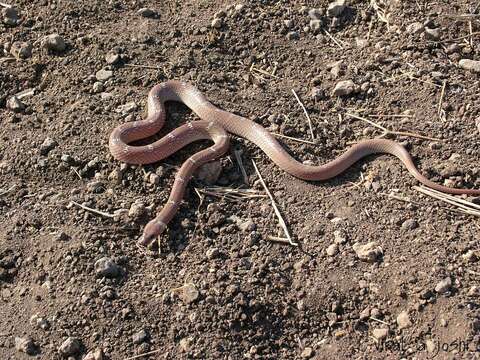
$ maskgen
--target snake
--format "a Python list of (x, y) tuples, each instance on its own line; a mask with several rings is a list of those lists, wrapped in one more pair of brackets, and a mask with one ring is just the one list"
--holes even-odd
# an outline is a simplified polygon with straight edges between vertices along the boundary
[[(109, 135), (109, 151), (115, 159), (129, 164), (145, 164), (154, 163), (166, 158), (188, 144), (200, 140), (211, 140), (213, 145), (190, 156), (182, 165), (176, 175), (168, 200), (156, 217), (147, 223), (138, 241), (139, 245), (148, 246), (162, 234), (178, 210), (189, 181), (200, 166), (225, 154), (229, 147), (229, 134), (237, 135), (254, 143), (280, 168), (297, 178), (310, 181), (318, 181), (327, 180), (339, 175), (359, 160), (371, 154), (385, 153), (395, 156), (401, 161), (412, 176), (427, 187), (449, 194), (457, 194), (480, 195), (480, 190), (447, 187), (433, 182), (420, 173), (408, 151), (399, 143), (389, 139), (379, 138), (363, 140), (356, 143), (338, 157), (322, 165), (307, 165), (298, 161), (289, 154), (269, 131), (250, 119), (222, 110), (213, 104), (193, 85), (184, 81), (170, 80), (156, 85), (150, 90), (147, 100), (147, 115), (143, 120), (125, 122), (116, 127)], [(171, 101), (182, 102), (201, 119), (185, 123), (149, 145), (131, 145), (136, 141), (146, 139), (158, 133), (165, 123), (166, 117), (165, 103)]]

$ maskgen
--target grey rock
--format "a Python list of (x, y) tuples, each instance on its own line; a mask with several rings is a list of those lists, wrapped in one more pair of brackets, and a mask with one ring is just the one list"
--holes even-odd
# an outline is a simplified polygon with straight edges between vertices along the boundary
[(134, 344), (138, 344), (137, 345), (147, 341), (149, 338), (149, 333), (144, 329), (143, 329), (139, 331), (132, 336), (132, 340)]
[(106, 63), (110, 65), (114, 65), (120, 62), (121, 58), (119, 54), (115, 53), (110, 53), (106, 55), (105, 59)]
[(308, 13), (309, 17), (313, 20), (321, 20), (324, 14), (323, 10), (321, 9), (313, 8), (308, 11)]
[(93, 84), (92, 91), (95, 93), (100, 93), (104, 91), (104, 86), (102, 82), (98, 81), (97, 81)]
[(352, 247), (356, 254), (359, 259), (363, 261), (370, 262), (375, 262), (381, 255), (382, 257), (383, 252), (382, 248), (378, 246), (376, 242), (369, 242), (369, 243), (362, 245), (358, 243), (355, 243)]
[(406, 32), (410, 34), (419, 34), (423, 32), (425, 28), (423, 24), (419, 22), (415, 22), (410, 24), (406, 27)]
[(16, 41), (11, 45), (10, 52), (14, 57), (21, 59), (26, 59), (31, 57), (33, 48), (32, 44), (28, 42), (20, 42)]
[(40, 147), (40, 154), (42, 155), (46, 155), (57, 146), (58, 146), (58, 143), (53, 139), (49, 137), (47, 137), (43, 142)]
[(333, 95), (336, 96), (347, 96), (358, 91), (358, 86), (351, 80), (345, 80), (337, 83), (333, 91)]
[(146, 208), (144, 204), (140, 202), (136, 202), (132, 204), (129, 210), (128, 215), (131, 218), (135, 220), (140, 218), (145, 214), (146, 210)]
[(128, 102), (128, 103), (118, 106), (115, 111), (123, 115), (126, 115), (135, 111), (138, 109), (138, 105), (134, 102)]
[(113, 278), (118, 277), (120, 276), (122, 272), (122, 268), (115, 263), (112, 259), (107, 257), (103, 257), (95, 262), (94, 267), (95, 267), (95, 271), (98, 276), (103, 276), (109, 278)]
[(409, 315), (407, 311), (403, 311), (397, 316), (396, 320), (398, 327), (400, 330), (403, 329), (410, 327), (412, 324)]
[(425, 31), (425, 38), (429, 40), (436, 41), (440, 40), (441, 36), (441, 29), (439, 28), (434, 28), (434, 29), (426, 27), (424, 31)]
[(374, 328), (372, 332), (373, 337), (378, 340), (383, 340), (387, 337), (389, 330), (386, 328)]
[(97, 71), (95, 76), (98, 81), (106, 81), (109, 79), (113, 77), (113, 71), (104, 69), (100, 69), (102, 70)]
[(301, 354), (301, 358), (306, 359), (310, 359), (314, 354), (314, 350), (310, 347), (305, 347), (302, 352)]
[(310, 20), (309, 25), (310, 28), (314, 34), (318, 34), (320, 32), (322, 25), (323, 24), (321, 20), (313, 19), (315, 20)]
[(459, 67), (466, 70), (478, 73), (480, 73), (480, 61), (477, 61), (469, 59), (461, 59), (459, 62)]
[(3, 23), (10, 26), (16, 26), (20, 22), (19, 17), (18, 11), (16, 8), (12, 7), (5, 7), (7, 8), (2, 8), (1, 14)]
[(139, 15), (146, 18), (153, 18), (158, 16), (158, 14), (155, 10), (148, 8), (142, 8), (138, 10), (137, 13)]
[(68, 337), (61, 345), (58, 349), (59, 352), (64, 356), (68, 357), (79, 353), (81, 349), (82, 345), (81, 341), (79, 339), (71, 337)]
[(438, 282), (435, 288), (435, 291), (438, 293), (442, 294), (447, 292), (451, 290), (452, 282), (451, 278), (449, 277), (447, 277)]
[(213, 259), (218, 257), (220, 253), (218, 248), (212, 248), (208, 250), (207, 249), (206, 255), (208, 259)]
[(35, 355), (37, 352), (37, 348), (34, 342), (31, 338), (26, 337), (28, 338), (15, 337), (15, 349), (20, 352), (22, 352), (28, 355)]
[(299, 33), (296, 31), (292, 31), (288, 32), (286, 36), (288, 40), (295, 40), (299, 39)]
[(212, 28), (219, 29), (223, 26), (223, 19), (221, 18), (216, 18), (212, 20), (211, 25)]
[(97, 348), (97, 349), (92, 350), (89, 352), (87, 354), (83, 359), (84, 360), (105, 360), (105, 357), (102, 349), (101, 348)]
[(404, 221), (401, 226), (402, 230), (413, 230), (417, 228), (418, 227), (418, 223), (413, 219), (409, 219), (405, 221)]
[(334, 243), (327, 247), (326, 252), (328, 256), (333, 256), (337, 254), (338, 252), (338, 245)]
[(345, 9), (345, 0), (338, 0), (334, 2), (333, 2), (328, 5), (327, 11), (327, 15), (330, 17), (338, 17), (342, 14)]
[(197, 300), (199, 296), (199, 292), (195, 285), (192, 283), (188, 283), (186, 284), (171, 291), (180, 298), (183, 303), (188, 304), (192, 303), (196, 300)]
[(318, 87), (313, 87), (310, 93), (311, 98), (315, 101), (317, 101), (324, 100), (326, 97), (325, 92), (322, 88)]
[(12, 96), (7, 100), (6, 105), (7, 109), (8, 109), (14, 112), (19, 113), (25, 110), (26, 106), (22, 102), (17, 96)]
[(49, 35), (45, 37), (43, 41), (43, 45), (46, 49), (54, 52), (59, 53), (63, 52), (66, 48), (66, 44), (64, 39), (58, 34), (54, 33)]

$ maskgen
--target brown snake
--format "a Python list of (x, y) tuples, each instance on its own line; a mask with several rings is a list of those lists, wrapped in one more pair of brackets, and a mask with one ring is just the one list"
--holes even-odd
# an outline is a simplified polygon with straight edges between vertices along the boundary
[[(110, 152), (116, 159), (132, 164), (144, 164), (156, 162), (169, 156), (189, 143), (202, 139), (212, 140), (214, 145), (193, 155), (184, 162), (175, 178), (174, 184), (167, 203), (156, 217), (147, 224), (138, 243), (148, 246), (156, 237), (162, 233), (177, 211), (184, 194), (187, 184), (195, 170), (201, 165), (222, 155), (227, 151), (229, 145), (228, 132), (250, 140), (258, 146), (282, 169), (294, 176), (306, 180), (325, 180), (336, 176), (367, 155), (378, 153), (388, 153), (400, 159), (407, 169), (418, 181), (431, 188), (450, 194), (467, 194), (480, 195), (480, 190), (449, 188), (430, 181), (417, 170), (410, 155), (403, 146), (396, 142), (385, 139), (374, 139), (362, 141), (354, 145), (339, 157), (323, 165), (317, 166), (310, 166), (302, 164), (289, 155), (269, 132), (261, 126), (246, 118), (221, 110), (208, 101), (204, 95), (194, 86), (181, 81), (169, 81), (153, 87), (148, 96), (148, 115), (146, 119), (122, 124), (112, 131), (109, 141)], [(163, 127), (166, 117), (164, 104), (168, 101), (182, 102), (199, 116), (203, 120), (190, 122), (175, 129), (165, 136), (151, 144), (143, 146), (132, 146), (128, 144), (134, 141), (147, 138), (155, 134)]]

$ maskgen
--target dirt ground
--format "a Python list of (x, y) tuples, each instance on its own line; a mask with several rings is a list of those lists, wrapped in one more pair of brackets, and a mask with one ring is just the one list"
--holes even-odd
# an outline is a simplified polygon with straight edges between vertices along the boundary
[[(237, 4), (223, 1), (16, 0), (16, 12), (1, 5), (0, 44), (0, 359), (134, 359), (245, 359), (443, 359), (480, 359), (480, 223), (477, 217), (460, 212), (455, 206), (426, 196), (412, 187), (419, 184), (396, 158), (388, 155), (371, 156), (357, 163), (340, 176), (325, 182), (305, 182), (283, 172), (254, 144), (233, 135), (230, 152), (221, 159), (222, 172), (215, 186), (238, 190), (228, 197), (217, 188), (206, 196), (204, 181), (192, 180), (183, 204), (156, 248), (145, 250), (135, 244), (145, 224), (166, 202), (176, 170), (186, 158), (209, 143), (193, 143), (161, 163), (139, 167), (122, 165), (108, 153), (108, 135), (120, 123), (144, 117), (147, 94), (153, 85), (174, 78), (194, 83), (216, 106), (251, 119), (275, 133), (295, 139), (278, 138), (297, 160), (317, 164), (336, 158), (352, 143), (380, 135), (382, 131), (357, 116), (392, 130), (406, 131), (429, 138), (388, 135), (408, 148), (421, 172), (436, 182), (457, 187), (480, 188), (480, 128), (480, 75), (459, 65), (461, 59), (480, 60), (480, 10), (477, 1), (349, 1), (346, 7), (330, 6), (328, 1), (245, 1)], [(251, 159), (255, 161), (282, 214), (298, 247), (270, 240), (269, 236), (285, 237), (268, 198), (258, 181)], [(169, 104), (166, 131), (196, 117), (185, 105)], [(239, 151), (249, 181), (246, 186), (233, 150)], [(352, 80), (343, 97), (334, 91), (339, 81)], [(303, 111), (292, 88), (310, 116), (315, 142)], [(103, 212), (97, 215), (79, 205)]]

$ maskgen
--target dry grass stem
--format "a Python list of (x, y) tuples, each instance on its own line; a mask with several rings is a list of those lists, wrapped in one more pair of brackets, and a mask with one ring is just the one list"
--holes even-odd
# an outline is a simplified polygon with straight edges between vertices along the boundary
[(371, 114), (373, 115), (368, 115), (369, 117), (380, 118), (386, 117), (395, 118), (414, 118), (415, 116), (416, 115), (402, 114)]
[(273, 197), (265, 183), (260, 173), (254, 160), (252, 158), (252, 162), (256, 172), (267, 194), (271, 201), (272, 205), (272, 206), (279, 221), (279, 223), (283, 230), (287, 239), (289, 244), (294, 246), (298, 246), (298, 244), (292, 241), (291, 237), (288, 230), (287, 226), (277, 206)]
[(104, 217), (109, 218), (114, 218), (114, 215), (104, 212), (88, 207), (84, 205), (71, 200), (71, 204), (72, 204), (94, 214)]
[(480, 217), (480, 206), (469, 201), (456, 197), (452, 195), (443, 193), (439, 191), (423, 186), (414, 186), (413, 188), (418, 191), (424, 194), (447, 203), (456, 206), (457, 210), (467, 214), (476, 216)]
[(312, 141), (305, 140), (292, 137), (276, 133), (270, 133), (274, 136), (287, 139), (294, 141), (301, 142), (301, 143), (305, 143), (313, 145), (316, 145), (316, 143)]
[(16, 185), (12, 185), (9, 189), (1, 191), (0, 194), (0, 196), (6, 195), (7, 194), (15, 189)]
[(338, 46), (342, 49), (344, 49), (344, 48), (337, 39), (334, 38), (327, 30), (323, 30), (328, 37)]
[(134, 64), (126, 63), (125, 66), (130, 67), (135, 67), (139, 68), (150, 69), (154, 70), (163, 71), (163, 69), (157, 66), (148, 65)]
[(437, 111), (438, 113), (438, 115), (442, 121), (445, 121), (446, 119), (446, 114), (444, 110), (442, 109), (443, 101), (445, 93), (446, 86), (446, 82), (444, 79), (443, 84), (441, 90), (440, 98)]
[(241, 150), (235, 149), (234, 151), (234, 155), (239, 166), (240, 170), (242, 174), (243, 180), (246, 185), (249, 185), (249, 180), (245, 169), (243, 163), (241, 156), (242, 152)]
[(410, 132), (400, 131), (396, 131), (390, 130), (372, 121), (354, 114), (348, 113), (344, 114), (346, 115), (366, 122), (380, 129), (384, 132), (379, 136), (376, 138), (382, 138), (389, 134), (394, 135), (404, 136), (418, 138), (432, 141), (436, 141), (441, 142), (442, 140), (440, 139), (426, 136)]
[(267, 240), (275, 242), (287, 244), (295, 245), (297, 244), (292, 244), (290, 240), (287, 238), (278, 237), (270, 235), (268, 235), (267, 238)]
[(203, 194), (219, 198), (223, 198), (232, 201), (240, 201), (257, 198), (264, 198), (268, 196), (259, 191), (252, 189), (238, 189), (223, 187), (214, 187), (194, 188), (197, 193), (201, 199), (200, 194)]
[(291, 90), (295, 97), (297, 101), (303, 110), (307, 119), (312, 139), (312, 141), (315, 141), (315, 138), (312, 125), (312, 122), (308, 113), (302, 102), (300, 100), (294, 89)]
[(156, 350), (151, 351), (141, 354), (126, 358), (123, 360), (133, 360), (141, 358), (147, 356), (164, 351), (165, 350), (158, 349)]

